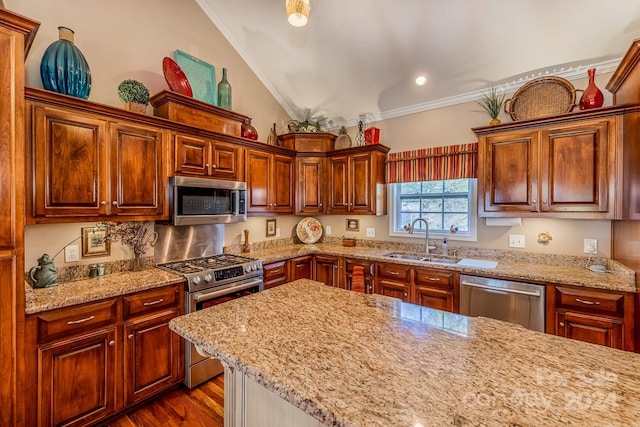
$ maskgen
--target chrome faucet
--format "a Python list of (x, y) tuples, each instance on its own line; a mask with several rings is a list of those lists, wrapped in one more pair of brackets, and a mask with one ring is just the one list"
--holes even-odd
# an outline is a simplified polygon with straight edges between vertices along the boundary
[(415, 226), (416, 223), (420, 221), (424, 222), (426, 227), (425, 234), (425, 251), (426, 255), (429, 255), (429, 224), (427, 220), (423, 218), (419, 218), (415, 219), (411, 224), (408, 230), (409, 234), (413, 234)]

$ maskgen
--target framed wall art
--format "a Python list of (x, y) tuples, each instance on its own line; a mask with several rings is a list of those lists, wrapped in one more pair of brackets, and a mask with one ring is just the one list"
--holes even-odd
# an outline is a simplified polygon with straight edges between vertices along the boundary
[(349, 231), (359, 231), (359, 219), (351, 219), (347, 218), (346, 220), (345, 229)]
[(267, 219), (266, 222), (266, 237), (272, 237), (276, 236), (276, 220), (275, 218), (273, 219)]
[(82, 233), (82, 257), (101, 257), (110, 255), (110, 243), (106, 238), (107, 230), (97, 230), (92, 227), (85, 227), (81, 229)]

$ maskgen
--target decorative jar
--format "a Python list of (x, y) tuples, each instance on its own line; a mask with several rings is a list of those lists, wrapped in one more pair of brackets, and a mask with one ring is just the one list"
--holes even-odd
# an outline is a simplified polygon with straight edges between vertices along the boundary
[(596, 69), (592, 68), (587, 71), (589, 80), (588, 84), (583, 93), (579, 105), (581, 110), (597, 108), (602, 107), (604, 100), (603, 94), (599, 88), (595, 84), (595, 77)]

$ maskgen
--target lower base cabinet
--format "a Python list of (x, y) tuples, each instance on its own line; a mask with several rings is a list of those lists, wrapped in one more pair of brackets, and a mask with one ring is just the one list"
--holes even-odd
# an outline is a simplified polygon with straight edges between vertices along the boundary
[(289, 282), (287, 272), (287, 261), (279, 261), (263, 265), (263, 289), (266, 290)]
[(340, 283), (338, 271), (339, 269), (340, 261), (337, 256), (321, 255), (314, 255), (314, 279), (329, 286), (340, 287)]
[(28, 316), (26, 320), (28, 350), (26, 359), (27, 369), (38, 380), (28, 384), (28, 401), (37, 403), (37, 411), (27, 411), (25, 425), (56, 426), (78, 426), (91, 425), (179, 383), (184, 378), (184, 340), (168, 329), (168, 322), (184, 312), (184, 294), (182, 284), (167, 286), (107, 300), (44, 312)]
[(591, 343), (629, 351), (635, 351), (634, 336), (635, 331), (634, 324), (634, 295), (630, 293), (580, 288), (547, 284), (547, 322), (546, 332), (552, 334)]

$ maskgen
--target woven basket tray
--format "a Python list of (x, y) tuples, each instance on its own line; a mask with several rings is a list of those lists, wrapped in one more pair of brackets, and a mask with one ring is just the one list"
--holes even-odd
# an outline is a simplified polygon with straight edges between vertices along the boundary
[(569, 81), (560, 77), (542, 77), (533, 80), (525, 84), (514, 93), (513, 98), (506, 100), (504, 108), (505, 112), (509, 114), (514, 121), (538, 118), (568, 113), (574, 108), (577, 91)]

